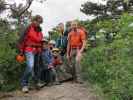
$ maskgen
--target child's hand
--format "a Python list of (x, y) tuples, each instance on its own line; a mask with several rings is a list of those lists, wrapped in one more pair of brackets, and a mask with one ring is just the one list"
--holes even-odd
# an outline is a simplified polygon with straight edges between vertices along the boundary
[(48, 69), (52, 69), (54, 66), (50, 64), (49, 66), (48, 64)]
[(61, 60), (60, 62), (61, 66), (63, 63)]

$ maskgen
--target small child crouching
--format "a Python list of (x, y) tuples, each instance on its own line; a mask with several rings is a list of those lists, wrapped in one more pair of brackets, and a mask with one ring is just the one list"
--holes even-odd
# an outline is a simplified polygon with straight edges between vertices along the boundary
[(63, 62), (62, 61), (60, 55), (60, 50), (57, 48), (53, 48), (52, 51), (52, 57), (53, 55), (52, 59), (52, 63), (49, 67), (49, 70), (51, 70), (51, 79), (50, 79), (52, 84), (59, 85), (61, 84), (59, 80), (60, 75), (59, 74), (60, 68), (60, 64), (61, 66)]

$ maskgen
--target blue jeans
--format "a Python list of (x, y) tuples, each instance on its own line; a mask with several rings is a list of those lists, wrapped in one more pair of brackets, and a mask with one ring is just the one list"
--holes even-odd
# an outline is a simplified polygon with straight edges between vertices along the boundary
[(28, 86), (29, 77), (32, 75), (33, 78), (34, 76), (34, 70), (33, 72), (34, 66), (34, 60), (35, 54), (32, 53), (34, 52), (25, 52), (26, 59), (26, 63), (27, 65), (23, 75), (21, 79), (21, 85), (24, 86)]

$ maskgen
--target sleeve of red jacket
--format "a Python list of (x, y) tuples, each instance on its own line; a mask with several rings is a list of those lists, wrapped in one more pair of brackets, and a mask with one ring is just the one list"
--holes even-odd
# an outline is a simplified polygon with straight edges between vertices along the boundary
[(17, 46), (21, 53), (24, 53), (24, 42), (20, 43), (22, 44), (18, 44), (18, 46)]
[(31, 38), (29, 39), (35, 42), (41, 42), (42, 38), (43, 37), (41, 32), (39, 32), (39, 33), (35, 31), (33, 27), (31, 27), (28, 33), (28, 38)]

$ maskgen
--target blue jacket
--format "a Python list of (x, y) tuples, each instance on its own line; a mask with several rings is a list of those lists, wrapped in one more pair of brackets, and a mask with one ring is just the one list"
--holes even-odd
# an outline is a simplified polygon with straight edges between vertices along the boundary
[(53, 57), (51, 51), (48, 49), (43, 49), (42, 54), (42, 58), (43, 66), (44, 64), (47, 68), (46, 69), (48, 68), (48, 65), (52, 64), (52, 61)]
[(56, 45), (57, 48), (60, 48), (65, 49), (67, 46), (67, 36), (59, 36), (61, 37), (57, 38)]

